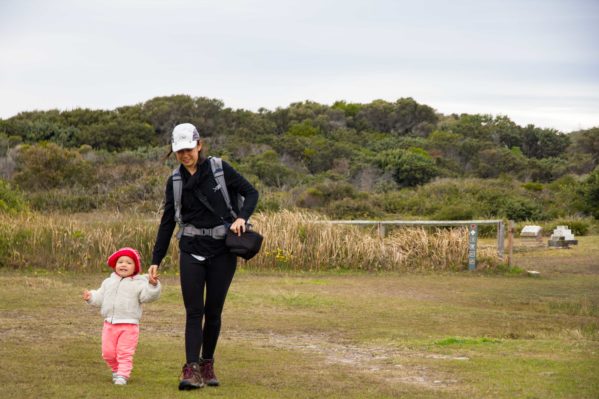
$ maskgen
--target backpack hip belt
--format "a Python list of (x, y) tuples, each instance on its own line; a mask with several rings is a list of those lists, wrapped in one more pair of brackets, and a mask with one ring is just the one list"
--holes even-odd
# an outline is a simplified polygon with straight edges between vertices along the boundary
[(197, 228), (192, 225), (189, 224), (182, 226), (179, 232), (182, 236), (194, 237), (195, 236), (209, 236), (216, 240), (224, 239), (226, 235), (227, 229), (225, 225), (221, 225), (211, 228)]

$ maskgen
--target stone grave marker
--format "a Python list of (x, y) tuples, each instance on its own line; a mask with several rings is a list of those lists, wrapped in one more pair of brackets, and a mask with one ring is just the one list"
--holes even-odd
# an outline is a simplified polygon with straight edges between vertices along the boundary
[(557, 226), (550, 238), (548, 242), (548, 247), (556, 247), (561, 248), (559, 247), (567, 248), (571, 245), (577, 245), (578, 243), (568, 226)]
[(520, 242), (522, 246), (531, 247), (537, 247), (544, 246), (543, 242), (542, 233), (542, 227), (534, 225), (527, 225), (520, 231)]

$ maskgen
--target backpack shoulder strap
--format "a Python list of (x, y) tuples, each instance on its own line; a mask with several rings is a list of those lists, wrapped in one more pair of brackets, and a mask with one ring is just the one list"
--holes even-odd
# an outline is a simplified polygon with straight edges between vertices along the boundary
[(180, 227), (182, 223), (181, 214), (181, 208), (182, 186), (183, 186), (182, 179), (180, 171), (180, 166), (179, 166), (173, 170), (172, 174), (173, 194), (174, 198), (175, 216), (175, 220)]
[(219, 189), (220, 190), (225, 201), (227, 207), (230, 213), (235, 220), (237, 217), (237, 215), (232, 208), (229, 194), (227, 188), (222, 165), (222, 159), (218, 157), (214, 157), (210, 156), (209, 159), (213, 175), (217, 184), (215, 190)]

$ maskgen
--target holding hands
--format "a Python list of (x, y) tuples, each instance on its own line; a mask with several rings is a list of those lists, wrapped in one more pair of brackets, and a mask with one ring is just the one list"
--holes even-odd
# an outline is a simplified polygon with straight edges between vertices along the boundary
[[(159, 276), (157, 269), (157, 265), (151, 265), (148, 271), (148, 276), (149, 284), (155, 286), (158, 284)], [(90, 300), (92, 296), (91, 292), (89, 290), (85, 289), (82, 294), (82, 299), (86, 301)]]
[(157, 265), (151, 265), (148, 270), (148, 274), (149, 282), (151, 285), (156, 286), (158, 282), (159, 278), (158, 267)]

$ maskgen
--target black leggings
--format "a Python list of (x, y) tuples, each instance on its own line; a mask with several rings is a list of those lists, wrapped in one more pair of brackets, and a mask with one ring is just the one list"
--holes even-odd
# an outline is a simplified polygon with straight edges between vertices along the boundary
[[(228, 253), (216, 256), (203, 261), (199, 261), (186, 252), (180, 252), (180, 277), (182, 293), (186, 312), (185, 345), (187, 363), (199, 361), (200, 348), (202, 352), (202, 358), (207, 359), (213, 358), (221, 326), (221, 315), (228, 289), (235, 273), (237, 261), (235, 255)], [(204, 288), (206, 292), (205, 304), (204, 301)], [(205, 317), (203, 330), (202, 321)]]

